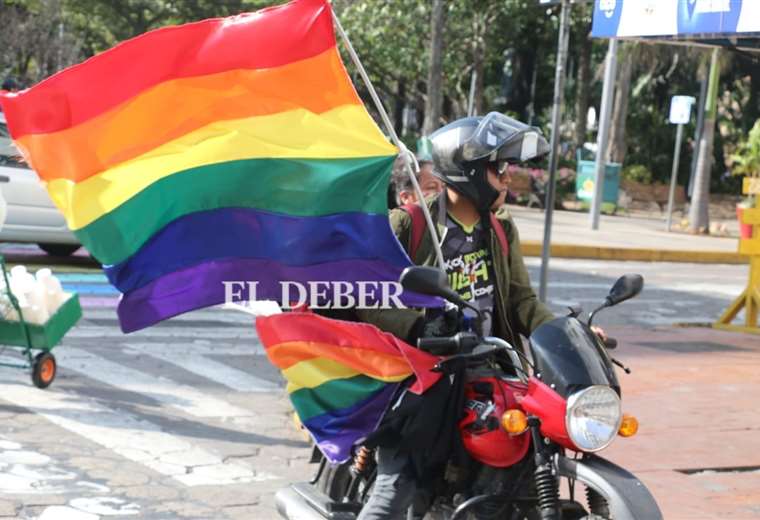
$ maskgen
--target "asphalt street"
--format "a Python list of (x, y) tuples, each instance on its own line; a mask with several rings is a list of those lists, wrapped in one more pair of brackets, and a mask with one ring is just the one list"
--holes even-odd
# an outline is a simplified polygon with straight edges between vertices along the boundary
[[(219, 308), (197, 311), (128, 336), (119, 332), (115, 311), (118, 296), (98, 270), (57, 266), (56, 272), (67, 290), (79, 292), (85, 316), (54, 351), (59, 363), (59, 375), (50, 389), (36, 390), (26, 372), (0, 367), (0, 518), (59, 520), (93, 520), (115, 516), (157, 519), (276, 519), (272, 497), (275, 491), (289, 482), (309, 478), (308, 445), (292, 425), (280, 375), (267, 361), (255, 335), (251, 316)], [(598, 325), (649, 328), (660, 325), (713, 322), (745, 285), (747, 266), (689, 264), (552, 260), (550, 279), (550, 305), (555, 312), (564, 313), (568, 305), (582, 305), (587, 311), (602, 300), (618, 275), (635, 271), (644, 275), (647, 287), (639, 298), (599, 315)], [(539, 259), (527, 259), (532, 280), (538, 280)]]

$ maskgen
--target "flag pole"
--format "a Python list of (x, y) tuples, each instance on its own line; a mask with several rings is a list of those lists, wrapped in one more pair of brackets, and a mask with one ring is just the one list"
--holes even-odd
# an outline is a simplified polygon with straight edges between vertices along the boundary
[(406, 169), (410, 178), (426, 221), (427, 227), (432, 239), (439, 267), (445, 270), (441, 247), (436, 235), (434, 225), (423, 195), (410, 160), (410, 155), (414, 162), (416, 170), (419, 171), (419, 167), (415, 158), (407, 148), (400, 140), (380, 99), (351, 43), (346, 34), (335, 12), (331, 9), (332, 15), (338, 32), (345, 43), (350, 56), (365, 84), (394, 144), (399, 148), (400, 153), (404, 155)]

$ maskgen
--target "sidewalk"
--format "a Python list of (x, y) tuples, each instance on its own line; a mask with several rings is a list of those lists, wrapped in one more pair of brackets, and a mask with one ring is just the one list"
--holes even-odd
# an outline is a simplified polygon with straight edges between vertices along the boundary
[(760, 343), (757, 336), (699, 328), (657, 328), (650, 330), (622, 326), (607, 331), (621, 342), (611, 354), (632, 369), (630, 376), (618, 371), (622, 392), (623, 411), (637, 417), (640, 423), (639, 434), (628, 439), (618, 437), (609, 448), (600, 454), (631, 471), (645, 483), (657, 500), (666, 520), (707, 519), (760, 519), (760, 419), (757, 402), (760, 391)]
[[(747, 263), (747, 259), (737, 254), (738, 238), (703, 235), (693, 235), (679, 231), (665, 232), (665, 218), (644, 215), (638, 216), (601, 216), (598, 231), (591, 230), (589, 213), (554, 210), (551, 240), (553, 257), (606, 259), (613, 260), (665, 261), (707, 263)], [(523, 254), (527, 256), (541, 256), (544, 232), (545, 214), (542, 210), (520, 206), (510, 205), (509, 209), (517, 225), (520, 234)]]

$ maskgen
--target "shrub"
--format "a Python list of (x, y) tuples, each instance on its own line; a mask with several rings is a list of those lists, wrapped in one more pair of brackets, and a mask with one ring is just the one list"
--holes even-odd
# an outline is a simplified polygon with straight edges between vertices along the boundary
[(760, 119), (755, 122), (746, 139), (739, 144), (735, 153), (730, 156), (732, 164), (731, 173), (735, 175), (744, 175), (752, 177), (756, 176), (760, 176)]
[(625, 167), (622, 172), (622, 177), (623, 179), (644, 184), (651, 184), (653, 179), (652, 172), (645, 166), (638, 164)]

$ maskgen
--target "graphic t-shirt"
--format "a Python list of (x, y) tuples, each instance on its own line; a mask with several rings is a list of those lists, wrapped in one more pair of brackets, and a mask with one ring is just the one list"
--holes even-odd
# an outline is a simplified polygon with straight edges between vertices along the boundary
[[(465, 227), (447, 214), (446, 224), (447, 230), (442, 246), (444, 264), (451, 288), (459, 294), (464, 300), (469, 302), (479, 309), (490, 311), (483, 325), (483, 335), (490, 335), (492, 331), (492, 322), (491, 315), (494, 305), (494, 289), (492, 259), (488, 246), (488, 235), (479, 223), (471, 227)], [(474, 316), (474, 312), (465, 308), (465, 316)]]

